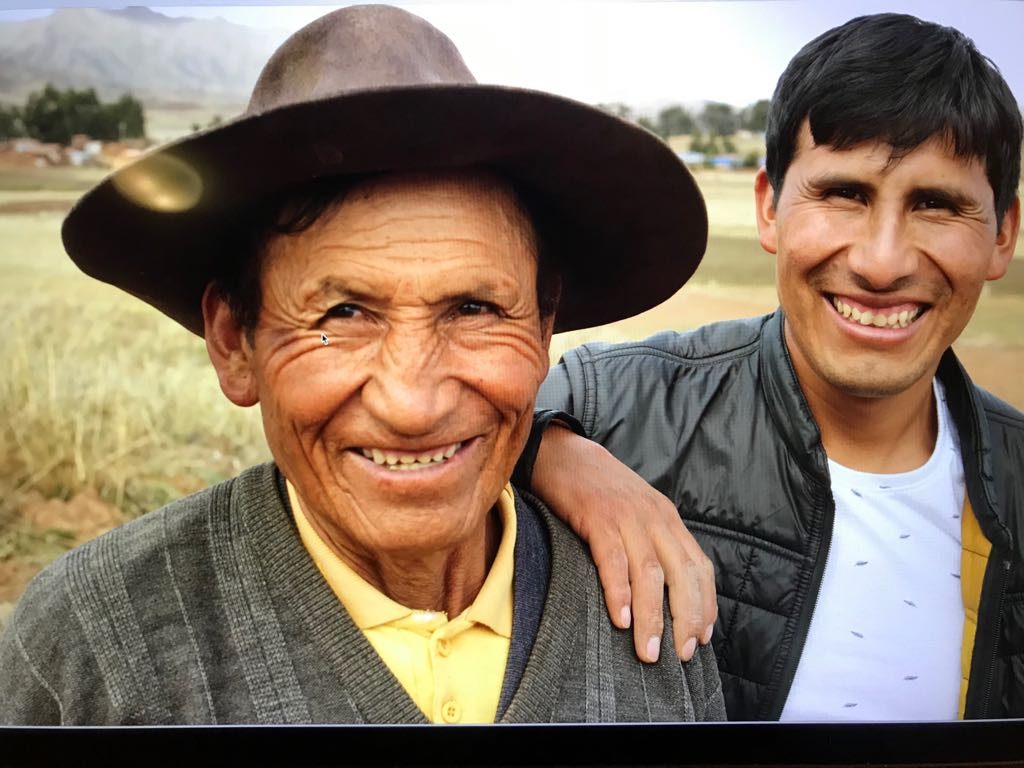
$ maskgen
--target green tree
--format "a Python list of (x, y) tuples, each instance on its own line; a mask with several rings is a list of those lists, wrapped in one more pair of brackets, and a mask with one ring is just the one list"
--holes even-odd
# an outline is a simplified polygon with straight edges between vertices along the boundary
[(749, 152), (742, 159), (742, 168), (757, 169), (759, 166), (760, 157), (758, 152)]
[(704, 107), (699, 118), (701, 125), (711, 134), (717, 136), (732, 136), (739, 127), (739, 119), (731, 105), (718, 102), (708, 102)]
[(610, 103), (603, 103), (596, 105), (601, 109), (626, 120), (634, 121), (634, 113), (630, 106), (620, 102), (612, 102)]
[(19, 108), (14, 105), (6, 105), (0, 104), (0, 141), (6, 140), (25, 135), (24, 125), (22, 121)]
[(656, 132), (666, 138), (691, 133), (694, 127), (694, 120), (688, 111), (680, 105), (673, 105), (663, 109), (658, 113), (655, 123), (658, 128)]
[(658, 126), (648, 116), (641, 116), (636, 120), (637, 124), (663, 138), (665, 138), (661, 133)]
[(762, 99), (746, 107), (741, 114), (741, 126), (745, 129), (754, 132), (759, 132), (763, 133), (766, 129), (767, 117), (771, 102), (767, 99)]
[(31, 92), (27, 98), (23, 113), (26, 130), (29, 136), (45, 142), (66, 142), (73, 132), (70, 120), (65, 108), (66, 105), (61, 92), (48, 82), (41, 92)]
[[(115, 103), (105, 108), (111, 115), (111, 121), (116, 129), (116, 135), (110, 138), (124, 139), (129, 138), (145, 138), (145, 125), (143, 105), (129, 93), (126, 93)], [(96, 138), (107, 138), (101, 135)]]
[(77, 90), (72, 88), (61, 90), (48, 83), (41, 91), (32, 93), (28, 96), (22, 115), (25, 132), (30, 136), (46, 142), (69, 143), (74, 134), (85, 134), (104, 141), (144, 136), (144, 116), (141, 102), (126, 94), (113, 104), (101, 104), (94, 89)]

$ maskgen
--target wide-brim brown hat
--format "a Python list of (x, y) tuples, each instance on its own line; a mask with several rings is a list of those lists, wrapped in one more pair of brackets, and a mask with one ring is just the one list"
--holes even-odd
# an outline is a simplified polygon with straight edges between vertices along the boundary
[(563, 289), (555, 327), (560, 332), (612, 322), (653, 307), (673, 295), (696, 270), (707, 244), (707, 217), (703, 199), (690, 173), (672, 150), (652, 133), (595, 107), (543, 92), (477, 83), (451, 41), (423, 19), (394, 7), (369, 5), (341, 8), (307, 25), (282, 44), (261, 73), (246, 112), (235, 121), (169, 144), (112, 174), (81, 198), (64, 221), (62, 235), (66, 251), (83, 271), (143, 299), (195, 333), (202, 335), (201, 295), (223, 259), (223, 231), (258, 202), (284, 190), (327, 177), (395, 171), (425, 171), (486, 166), (507, 178), (544, 209), (545, 239), (563, 268)]

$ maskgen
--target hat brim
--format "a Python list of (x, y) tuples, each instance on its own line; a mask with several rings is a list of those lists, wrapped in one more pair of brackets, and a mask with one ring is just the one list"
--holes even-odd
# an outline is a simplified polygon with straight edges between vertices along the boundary
[(82, 197), (66, 218), (61, 232), (67, 253), (84, 272), (141, 298), (200, 336), (204, 334), (200, 297), (217, 270), (219, 231), (240, 212), (272, 193), (322, 177), (394, 171), (424, 171), (486, 165), (528, 189), (543, 203), (559, 261), (564, 268), (562, 296), (554, 330), (563, 331), (604, 324), (635, 315), (671, 297), (696, 270), (707, 244), (707, 219), (704, 201), (690, 173), (665, 143), (645, 130), (594, 107), (543, 92), (487, 85), (423, 85), (367, 90), (283, 107), (247, 117), (170, 144), (115, 172)]

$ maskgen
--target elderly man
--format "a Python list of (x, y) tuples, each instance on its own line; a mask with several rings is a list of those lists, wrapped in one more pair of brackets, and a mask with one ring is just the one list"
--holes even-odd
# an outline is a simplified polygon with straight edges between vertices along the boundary
[[(1022, 131), (1019, 107), (996, 68), (959, 32), (907, 16), (885, 14), (855, 19), (812, 40), (792, 61), (778, 83), (769, 115), (766, 168), (756, 176), (755, 199), (761, 245), (776, 258), (780, 310), (767, 317), (715, 324), (687, 334), (663, 333), (639, 344), (584, 347), (566, 355), (546, 383), (537, 402), (579, 414), (587, 433), (671, 499), (665, 517), (628, 514), (611, 524), (595, 513), (644, 491), (599, 448), (562, 429), (548, 429), (533, 476), (538, 493), (597, 542), (604, 530), (622, 525), (626, 542), (668, 529), (663, 551), (678, 537), (681, 514), (713, 563), (717, 577), (718, 615), (714, 637), (730, 719), (883, 720), (1023, 717), (1024, 701), (1024, 414), (973, 385), (950, 348), (972, 315), (984, 285), (1007, 272), (1020, 224), (1019, 178)], [(686, 547), (661, 555), (667, 572), (686, 574)], [(556, 480), (570, 465), (588, 481), (573, 486)], [(633, 567), (651, 560), (633, 547)], [(594, 552), (615, 549), (603, 540)]]
[[(655, 137), (597, 110), (547, 94), (476, 85), (450, 40), (420, 19), (397, 9), (367, 5), (333, 12), (295, 34), (275, 53), (260, 78), (245, 118), (178, 143), (113, 176), (84, 198), (64, 223), (65, 247), (83, 269), (142, 298), (204, 337), (224, 394), (239, 406), (259, 405), (274, 462), (150, 514), (73, 552), (43, 572), (28, 589), (0, 642), (0, 722), (83, 724), (390, 722), (426, 723), (686, 720), (724, 717), (720, 685), (710, 647), (685, 666), (666, 648), (659, 668), (643, 669), (627, 632), (611, 627), (594, 571), (579, 541), (539, 505), (513, 491), (508, 479), (529, 431), (536, 392), (548, 368), (547, 347), (553, 331), (609, 320), (655, 304), (687, 280), (702, 254), (706, 229), (700, 196), (685, 169)], [(635, 291), (627, 301), (614, 301), (623, 282)]]

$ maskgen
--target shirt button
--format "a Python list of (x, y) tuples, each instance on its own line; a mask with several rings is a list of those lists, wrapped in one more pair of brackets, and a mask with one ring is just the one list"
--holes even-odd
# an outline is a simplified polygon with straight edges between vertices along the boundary
[(451, 652), (451, 644), (449, 640), (445, 638), (442, 638), (437, 641), (437, 652), (443, 657), (448, 657)]
[(453, 700), (449, 700), (442, 705), (442, 716), (445, 722), (451, 724), (459, 722), (461, 718), (461, 708), (457, 701)]

